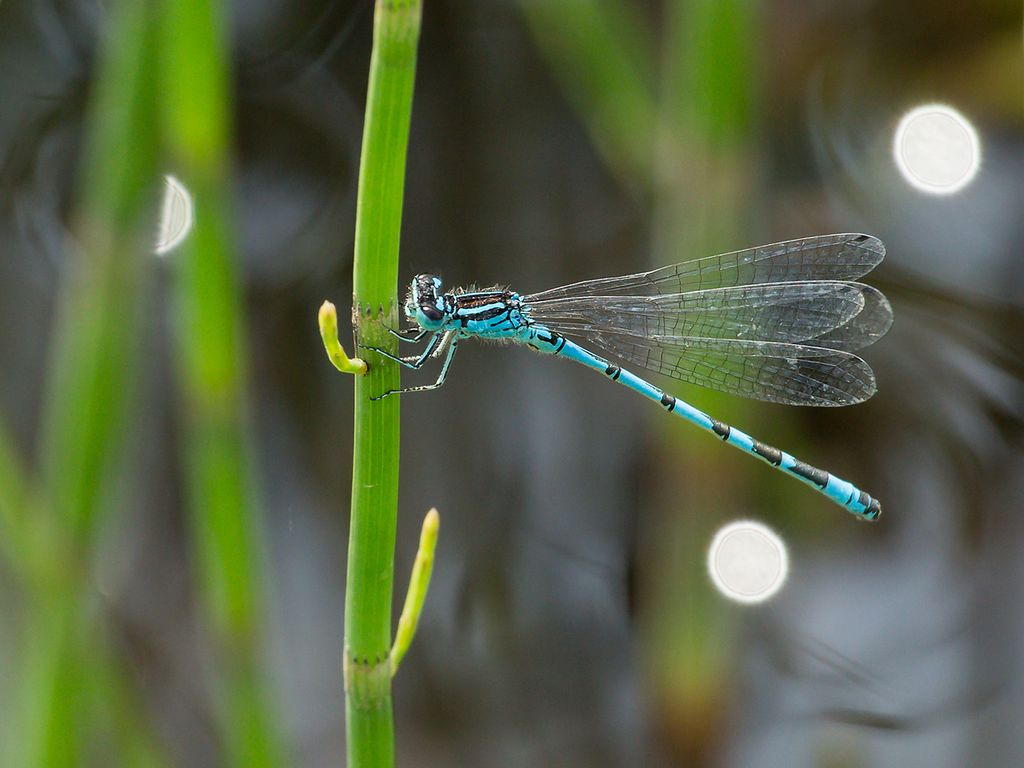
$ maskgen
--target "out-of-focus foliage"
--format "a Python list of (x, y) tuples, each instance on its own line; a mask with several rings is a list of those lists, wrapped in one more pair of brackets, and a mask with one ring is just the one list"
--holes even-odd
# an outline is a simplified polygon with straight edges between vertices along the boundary
[[(1022, 640), (1024, 516), (1021, 206), (1024, 142), (1020, 5), (1015, 3), (574, 2), (460, 3), (426, 3), (409, 158), (400, 278), (435, 270), (450, 284), (508, 284), (525, 291), (798, 235), (863, 229), (883, 238), (890, 254), (872, 281), (892, 298), (897, 324), (866, 356), (879, 374), (879, 394), (866, 405), (824, 413), (758, 405), (678, 386), (677, 393), (754, 434), (855, 480), (886, 504), (879, 524), (859, 527), (801, 487), (677, 424), (585, 371), (512, 348), (464, 348), (444, 390), (405, 400), (401, 508), (396, 566), (404, 574), (413, 560), (422, 509), (436, 504), (446, 516), (427, 607), (395, 691), (399, 765), (1015, 766), (1024, 762)], [(118, 35), (115, 8), (226, 9), (217, 3), (95, 4), (13, 1), (0, 4), (0, 237), (0, 554), (0, 722), (5, 723), (2, 762), (20, 764), (242, 765), (229, 714), (266, 705), (288, 765), (336, 766), (345, 749), (340, 648), (353, 385), (326, 362), (312, 314), (325, 296), (349, 296), (357, 162), (371, 37), (370, 4), (314, 1), (232, 4), (223, 50), (199, 35), (160, 46), (145, 32)], [(923, 101), (948, 101), (975, 122), (984, 160), (973, 184), (951, 198), (926, 197), (902, 181), (891, 159), (892, 134), (900, 115)], [(706, 582), (703, 557), (713, 527), (736, 516), (764, 519), (788, 540), (793, 573), (779, 598), (755, 610), (724, 604)], [(194, 194), (196, 229), (177, 251), (151, 255), (162, 174), (175, 172)], [(196, 465), (236, 490), (225, 507), (206, 505)], [(246, 662), (265, 693), (234, 687), (225, 656)], [(163, 155), (155, 135), (177, 121), (189, 145)], [(202, 527), (217, 508), (238, 515), (231, 526)], [(154, 86), (171, 59), (184, 69), (182, 79)], [(245, 605), (229, 623), (215, 605)], [(237, 568), (210, 566), (218, 548)], [(262, 727), (238, 738), (274, 738)]]

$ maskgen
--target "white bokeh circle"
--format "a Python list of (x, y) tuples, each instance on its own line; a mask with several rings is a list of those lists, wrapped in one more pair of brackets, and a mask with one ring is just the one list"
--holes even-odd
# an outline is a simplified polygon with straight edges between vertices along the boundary
[(980, 144), (977, 133), (970, 121), (957, 110), (943, 104), (927, 104), (912, 109), (901, 118), (895, 132), (893, 142), (893, 158), (902, 176), (915, 188), (930, 194), (942, 195), (955, 193), (967, 185), (975, 176), (980, 166)]
[(157, 255), (167, 254), (182, 242), (188, 235), (192, 228), (194, 218), (192, 197), (184, 185), (172, 175), (165, 175), (165, 190), (160, 215), (158, 234), (154, 250)]
[(742, 520), (727, 524), (717, 531), (708, 550), (707, 564), (711, 581), (722, 595), (737, 602), (750, 604), (762, 602), (777, 594), (785, 583), (788, 571), (788, 555), (784, 542), (775, 532), (761, 523), (749, 520)]

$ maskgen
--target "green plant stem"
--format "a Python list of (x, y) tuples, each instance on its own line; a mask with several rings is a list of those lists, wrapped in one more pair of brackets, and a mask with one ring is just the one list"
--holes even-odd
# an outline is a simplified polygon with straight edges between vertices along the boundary
[[(349, 768), (385, 768), (395, 762), (389, 661), (399, 458), (399, 397), (373, 401), (369, 398), (400, 385), (397, 366), (377, 356), (369, 363), (368, 375), (355, 377), (355, 424), (352, 493), (346, 590), (344, 667), (346, 684), (346, 712)], [(421, 12), (419, 0), (378, 0), (375, 11), (374, 32), (360, 168), (355, 239), (353, 316), (358, 344), (394, 349), (395, 343), (382, 326), (398, 326), (398, 259), (405, 170)]]
[(626, 0), (519, 0), (535, 40), (568, 99), (580, 116), (605, 161), (621, 182), (634, 189), (649, 190), (653, 171), (651, 147), (658, 124), (658, 107), (654, 96), (655, 70), (649, 31), (645, 29), (636, 7)]
[[(535, 38), (611, 168), (633, 188), (653, 190), (655, 265), (732, 249), (739, 238), (749, 182), (752, 84), (756, 76), (752, 43), (756, 38), (757, 6), (749, 0), (673, 0), (663, 4), (665, 17), (660, 25), (662, 62), (656, 96), (648, 94), (648, 51), (656, 48), (632, 19), (623, 0), (520, 0)], [(720, 489), (714, 499), (701, 497), (700, 487), (688, 489), (691, 505), (709, 514), (680, 516), (674, 504), (652, 528), (658, 535), (642, 547), (651, 553), (642, 572), (650, 604), (643, 612), (655, 695), (667, 701), (665, 710), (687, 713), (679, 740), (692, 750), (692, 763), (706, 762), (723, 708), (733, 633), (732, 619), (703, 576), (703, 547), (717, 518), (712, 512), (729, 499), (722, 483), (701, 485)], [(672, 437), (666, 446), (669, 466), (698, 466), (697, 475), (714, 475), (718, 458), (695, 444), (702, 438), (664, 423), (660, 428)], [(703, 407), (714, 414), (715, 393), (693, 393)], [(676, 483), (675, 471), (663, 484)]]
[(94, 638), (82, 651), (79, 662), (86, 671), (89, 684), (89, 704), (96, 712), (104, 729), (112, 734), (116, 750), (124, 766), (135, 768), (163, 768), (170, 765), (158, 746), (145, 709), (141, 706), (135, 691), (129, 682), (124, 663), (117, 653), (99, 638)]
[[(149, 4), (134, 0), (123, 0), (112, 7), (87, 120), (87, 137), (73, 223), (77, 243), (61, 288), (42, 423), (41, 476), (44, 497), (29, 510), (43, 530), (56, 532), (69, 549), (59, 561), (51, 558), (39, 569), (53, 579), (48, 589), (34, 592), (25, 627), (25, 653), (19, 666), (24, 699), (17, 711), (13, 765), (70, 766), (78, 760), (81, 719), (88, 724), (91, 715), (79, 701), (86, 673), (78, 662), (77, 630), (88, 615), (90, 592), (80, 569), (91, 558), (92, 538), (111, 503), (123, 453), (123, 438), (136, 377), (141, 331), (145, 324), (141, 306), (147, 266), (148, 232), (142, 222), (152, 210), (157, 148), (155, 124), (156, 87), (153, 60), (153, 20)], [(46, 552), (33, 546), (33, 555)]]
[(0, 552), (18, 574), (26, 572), (30, 568), (32, 543), (25, 526), (31, 521), (27, 508), (29, 493), (28, 474), (13, 438), (4, 422), (0, 418)]
[(169, 257), (175, 268), (176, 347), (185, 433), (184, 454), (190, 519), (206, 619), (221, 673), (216, 703), (229, 764), (250, 767), (283, 765), (277, 717), (273, 715), (268, 688), (261, 670), (262, 577), (257, 504), (247, 448), (246, 342), (243, 327), (244, 308), (235, 264), (229, 198), (230, 92), (224, 4), (211, 0), (166, 0), (160, 31), (162, 128), (175, 171), (194, 199), (197, 213), (191, 233)]
[[(654, 242), (656, 263), (662, 264), (730, 250), (743, 240), (744, 222), (748, 220), (751, 159), (752, 92), (757, 73), (751, 52), (756, 40), (757, 6), (749, 0), (674, 0), (666, 6), (661, 93), (663, 118), (656, 148), (656, 167), (662, 169), (655, 206)], [(712, 483), (686, 485), (690, 505), (701, 514), (679, 515), (675, 504), (663, 504), (651, 530), (658, 532), (652, 544), (646, 595), (650, 603), (646, 616), (651, 686), (667, 710), (680, 713), (677, 738), (688, 758), (697, 765), (708, 762), (721, 745), (717, 743), (728, 706), (737, 630), (735, 617), (708, 582), (704, 572), (705, 544), (737, 499), (737, 483), (719, 482), (713, 495), (708, 490)], [(666, 448), (674, 466), (691, 467), (694, 477), (719, 477), (724, 456), (708, 451), (691, 432), (674, 430)], [(694, 404), (714, 414), (728, 407), (729, 417), (742, 425), (748, 408), (717, 392), (694, 393)], [(664, 479), (667, 499), (678, 493), (678, 472)]]

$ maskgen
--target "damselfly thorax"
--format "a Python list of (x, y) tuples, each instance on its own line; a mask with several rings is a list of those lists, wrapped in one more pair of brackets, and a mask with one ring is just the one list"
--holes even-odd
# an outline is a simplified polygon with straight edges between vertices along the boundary
[(505, 339), (515, 336), (530, 323), (524, 314), (521, 296), (513, 291), (495, 289), (483, 291), (456, 292), (445, 294), (444, 301), (446, 309), (450, 307), (451, 326), (463, 337), (475, 336), (484, 339)]

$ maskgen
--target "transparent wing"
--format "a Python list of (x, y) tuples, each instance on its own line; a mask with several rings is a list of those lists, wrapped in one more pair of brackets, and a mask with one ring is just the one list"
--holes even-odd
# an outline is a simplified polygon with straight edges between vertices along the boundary
[(648, 296), (680, 293), (703, 289), (764, 283), (793, 282), (813, 280), (857, 280), (884, 260), (885, 247), (877, 238), (863, 234), (835, 234), (797, 239), (698, 259), (642, 273), (580, 282), (548, 290), (526, 297), (527, 301), (538, 306), (547, 301), (571, 297), (634, 295)]
[(843, 325), (839, 325), (831, 331), (823, 333), (812, 340), (815, 344), (822, 347), (850, 351), (858, 350), (870, 345), (886, 334), (893, 324), (893, 312), (888, 300), (879, 290), (866, 286), (862, 296), (865, 305), (860, 312)]
[(694, 292), (651, 296), (573, 296), (526, 304), (530, 319), (565, 333), (589, 337), (605, 330), (640, 337), (674, 338), (681, 345), (691, 338), (799, 343), (813, 341), (814, 346), (850, 351), (864, 347), (881, 337), (892, 324), (892, 313), (888, 302), (878, 290), (864, 284), (841, 281), (817, 281), (761, 284), (699, 290)]
[(675, 379), (750, 398), (797, 405), (838, 406), (862, 402), (875, 392), (875, 378), (869, 366), (852, 352), (876, 341), (892, 326), (892, 312), (887, 300), (878, 290), (854, 281), (882, 262), (886, 250), (878, 239), (864, 234), (839, 234), (798, 239), (704, 258), (638, 274), (580, 282), (525, 297), (530, 319), (604, 349), (612, 356)]
[(628, 333), (603, 330), (587, 336), (587, 340), (601, 347), (614, 357), (678, 380), (749, 398), (792, 405), (843, 406), (863, 402), (876, 392), (874, 373), (864, 360), (849, 352), (805, 344), (727, 339), (660, 337), (643, 337)]

